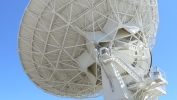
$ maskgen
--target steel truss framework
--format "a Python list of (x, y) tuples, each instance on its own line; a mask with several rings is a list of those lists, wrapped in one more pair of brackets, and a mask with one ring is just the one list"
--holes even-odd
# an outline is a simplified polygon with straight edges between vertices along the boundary
[[(95, 67), (96, 73), (94, 77), (96, 80), (96, 84), (91, 81), (92, 76), (91, 73), (87, 73), (80, 71), (80, 63), (75, 59), (83, 53), (87, 49), (87, 45), (93, 44), (93, 42), (86, 42), (86, 39), (90, 40), (86, 32), (93, 32), (102, 31), (104, 34), (104, 27), (108, 19), (122, 27), (119, 27), (114, 30), (118, 31), (124, 28), (124, 25), (131, 21), (135, 23), (139, 27), (139, 31), (136, 33), (130, 33), (121, 37), (117, 38), (116, 37), (109, 40), (103, 41), (104, 37), (95, 42), (99, 43), (100, 41), (105, 42), (110, 42), (128, 40), (129, 42), (134, 40), (141, 41), (145, 47), (152, 48), (155, 42), (155, 38), (158, 25), (158, 21), (157, 0), (31, 0), (26, 8), (24, 15), (20, 25), (18, 40), (19, 47), (18, 49), (22, 65), (25, 71), (31, 80), (38, 86), (47, 92), (60, 96), (68, 97), (83, 98), (99, 96), (102, 90), (102, 82), (100, 68), (98, 65)], [(109, 32), (105, 37), (109, 37)], [(96, 36), (94, 33), (94, 38)]]

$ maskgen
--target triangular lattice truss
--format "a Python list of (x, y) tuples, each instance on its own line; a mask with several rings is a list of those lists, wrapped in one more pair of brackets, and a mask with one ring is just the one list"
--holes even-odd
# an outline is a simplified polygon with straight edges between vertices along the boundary
[[(31, 0), (25, 10), (23, 18), (21, 22), (18, 40), (19, 46), (19, 52), (22, 64), (26, 73), (27, 73), (30, 79), (38, 86), (44, 90), (48, 92), (59, 96), (63, 96), (81, 98), (93, 97), (98, 96), (102, 89), (102, 82), (100, 68), (99, 64), (90, 69), (87, 69), (91, 71), (87, 73), (80, 70), (80, 64), (76, 58), (82, 54), (86, 50), (88, 45), (93, 44), (93, 42), (99, 43), (112, 42), (119, 41), (126, 42), (126, 41), (130, 42), (135, 40), (140, 41), (146, 47), (152, 48), (154, 44), (158, 25), (158, 21), (157, 0)], [(111, 31), (115, 31), (115, 34), (109, 32), (105, 32), (105, 27), (108, 21), (109, 21), (117, 25), (117, 27)], [(101, 32), (106, 36), (101, 37), (96, 41), (96, 32)], [(122, 36), (120, 36), (118, 32), (122, 32), (127, 33)], [(93, 32), (93, 36), (89, 37), (89, 32)], [(136, 27), (131, 28), (132, 24)], [(88, 39), (92, 42), (87, 42)], [(91, 52), (94, 48), (91, 48)]]

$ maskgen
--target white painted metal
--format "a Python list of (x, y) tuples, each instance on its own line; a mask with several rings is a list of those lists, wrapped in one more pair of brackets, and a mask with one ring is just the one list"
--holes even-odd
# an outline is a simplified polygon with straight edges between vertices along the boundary
[(167, 82), (160, 71), (156, 69), (155, 71), (151, 70), (151, 56), (150, 52), (154, 44), (158, 25), (158, 19), (157, 0), (31, 0), (26, 8), (20, 27), (18, 39), (19, 51), (21, 62), (25, 71), (31, 80), (40, 88), (47, 92), (64, 97), (81, 98), (96, 97), (103, 93), (106, 100), (112, 96), (112, 100), (155, 100), (161, 94), (166, 94), (165, 89), (161, 87), (168, 83)]

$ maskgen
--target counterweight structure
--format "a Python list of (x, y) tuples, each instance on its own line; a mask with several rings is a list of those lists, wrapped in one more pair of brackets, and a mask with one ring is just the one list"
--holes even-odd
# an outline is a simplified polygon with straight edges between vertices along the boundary
[(159, 20), (158, 17), (157, 0), (31, 0), (26, 8), (22, 19), (20, 25), (18, 40), (18, 47), (20, 59), (23, 67), (26, 73), (29, 77), (38, 87), (47, 92), (61, 97), (84, 98), (96, 97), (103, 94), (105, 100), (157, 100), (159, 95), (166, 94), (165, 88), (164, 87), (167, 83), (164, 72), (157, 67), (151, 67), (152, 60), (151, 51), (154, 45)]

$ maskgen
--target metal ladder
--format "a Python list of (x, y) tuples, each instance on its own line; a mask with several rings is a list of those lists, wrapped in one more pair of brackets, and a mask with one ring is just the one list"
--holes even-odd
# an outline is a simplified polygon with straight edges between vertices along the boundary
[(137, 82), (142, 81), (142, 78), (132, 69), (130, 65), (127, 64), (124, 60), (117, 56), (116, 57), (114, 60), (115, 61), (125, 70), (134, 78)]

